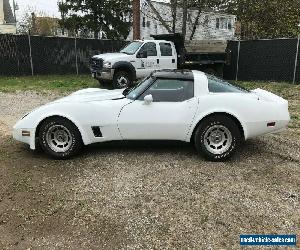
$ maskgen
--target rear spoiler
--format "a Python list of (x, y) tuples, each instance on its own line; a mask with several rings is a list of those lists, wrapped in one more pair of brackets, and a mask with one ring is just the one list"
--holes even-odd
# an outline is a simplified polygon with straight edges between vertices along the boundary
[(283, 103), (287, 104), (288, 102), (288, 101), (279, 96), (276, 95), (272, 93), (265, 90), (259, 89), (259, 88), (252, 91), (252, 92), (256, 94), (258, 97), (266, 101), (281, 103)]

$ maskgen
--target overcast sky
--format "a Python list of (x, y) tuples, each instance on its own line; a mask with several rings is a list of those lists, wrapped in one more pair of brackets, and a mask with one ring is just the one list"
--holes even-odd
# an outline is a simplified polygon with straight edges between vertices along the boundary
[[(59, 0), (15, 0), (19, 7), (19, 9), (16, 13), (17, 17), (18, 18), (22, 17), (24, 14), (30, 10), (34, 10), (38, 12), (42, 12), (50, 16), (53, 16), (60, 17), (60, 14), (58, 10), (57, 1)], [(170, 0), (155, 0), (158, 1), (167, 2)], [(11, 6), (13, 6), (12, 2), (14, 0), (10, 0), (11, 4)]]
[[(15, 0), (19, 7), (19, 9), (16, 13), (16, 14), (18, 18), (24, 15), (25, 12), (31, 10), (36, 10), (37, 12), (41, 12), (45, 13), (50, 16), (55, 16), (59, 17), (60, 15), (58, 11), (57, 0)], [(9, 1), (12, 3), (12, 0)]]

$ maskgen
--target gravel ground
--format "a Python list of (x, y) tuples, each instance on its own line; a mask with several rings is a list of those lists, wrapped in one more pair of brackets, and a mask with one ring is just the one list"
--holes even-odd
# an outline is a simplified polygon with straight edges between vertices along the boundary
[(10, 94), (0, 92), (0, 249), (198, 249), (239, 249), (239, 234), (300, 234), (300, 163), (300, 145), (299, 130), (294, 128), (277, 135), (269, 135), (247, 142), (230, 162), (216, 163), (207, 162), (197, 156), (192, 146), (184, 143), (144, 143), (140, 142), (108, 143), (87, 147), (80, 157), (67, 161), (56, 161), (48, 159), (44, 154), (30, 151), (28, 147), (11, 139), (10, 132), (12, 126), (18, 118), (31, 109), (58, 97), (58, 94), (26, 92)]

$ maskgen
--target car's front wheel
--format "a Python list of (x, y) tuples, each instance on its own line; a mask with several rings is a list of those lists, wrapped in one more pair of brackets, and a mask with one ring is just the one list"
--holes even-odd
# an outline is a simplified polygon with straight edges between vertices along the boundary
[(229, 158), (233, 155), (241, 141), (241, 134), (237, 125), (231, 118), (224, 115), (214, 115), (210, 117), (201, 122), (196, 131), (194, 140), (197, 151), (207, 159), (213, 161), (223, 161)]
[(81, 135), (77, 127), (70, 121), (64, 118), (60, 117), (52, 117), (47, 119), (41, 124), (39, 132), (39, 141), (40, 145), (44, 152), (54, 158), (59, 159), (67, 159), (77, 154), (83, 145)]

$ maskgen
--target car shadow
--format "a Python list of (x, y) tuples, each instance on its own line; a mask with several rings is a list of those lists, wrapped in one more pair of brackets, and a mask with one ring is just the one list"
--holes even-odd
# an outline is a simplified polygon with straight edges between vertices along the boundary
[[(193, 144), (179, 141), (142, 141), (119, 141), (96, 143), (84, 147), (78, 155), (72, 158), (72, 160), (79, 160), (83, 158), (86, 159), (95, 155), (101, 155), (105, 156), (113, 154), (130, 155), (146, 154), (151, 156), (151, 154), (156, 155), (174, 155), (174, 159), (189, 157), (188, 158), (201, 161), (207, 161), (203, 156), (199, 156)], [(266, 158), (268, 155), (265, 150), (266, 144), (263, 140), (252, 139), (241, 144), (233, 156), (225, 162), (239, 163), (246, 162), (249, 160), (256, 160), (259, 158)], [(33, 154), (29, 148), (22, 147), (23, 151), (28, 157), (30, 155), (37, 159), (50, 159), (47, 155), (40, 150), (35, 150)], [(23, 150), (26, 149), (25, 152)]]
[(115, 141), (111, 142), (105, 142), (92, 144), (85, 147), (84, 154), (96, 153), (103, 152), (109, 153), (120, 152), (141, 152), (145, 153), (149, 152), (166, 153), (182, 152), (189, 153), (196, 153), (194, 146), (190, 143), (183, 142), (179, 141)]

